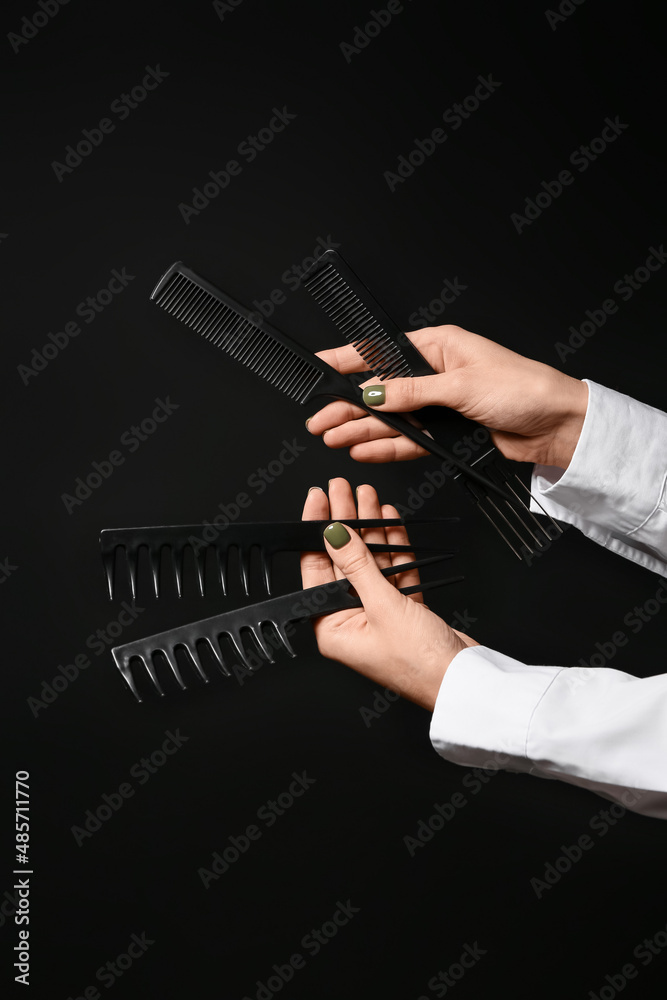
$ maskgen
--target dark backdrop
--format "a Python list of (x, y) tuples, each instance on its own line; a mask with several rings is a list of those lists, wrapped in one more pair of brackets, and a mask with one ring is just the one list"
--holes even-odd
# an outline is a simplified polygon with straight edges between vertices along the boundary
[[(664, 408), (663, 338), (664, 274), (657, 271), (630, 296), (613, 288), (665, 241), (661, 39), (657, 16), (648, 4), (564, 3), (559, 21), (539, 3), (405, 3), (382, 29), (362, 30), (385, 5), (242, 2), (236, 5), (142, 3), (84, 4), (73, 0), (47, 17), (32, 3), (4, 5), (4, 176), (2, 205), (4, 466), (3, 585), (3, 830), (12, 835), (14, 773), (29, 770), (32, 802), (31, 989), (35, 997), (115, 996), (120, 997), (436, 997), (565, 997), (612, 996), (629, 961), (639, 972), (624, 988), (628, 997), (654, 997), (664, 976), (665, 956), (633, 950), (665, 929), (664, 824), (632, 814), (603, 819), (608, 802), (564, 784), (501, 772), (480, 785), (433, 752), (427, 712), (402, 701), (369, 718), (377, 688), (360, 676), (318, 656), (308, 627), (297, 635), (298, 659), (283, 658), (249, 678), (137, 705), (123, 687), (105, 644), (88, 640), (121, 612), (106, 596), (96, 537), (102, 527), (210, 520), (244, 490), (253, 496), (248, 519), (298, 518), (307, 486), (341, 475), (376, 485), (385, 501), (402, 503), (436, 461), (364, 468), (306, 435), (303, 411), (149, 304), (149, 293), (164, 268), (181, 258), (247, 303), (284, 292), (273, 318), (315, 350), (339, 342), (303, 289), (293, 290), (282, 276), (324, 241), (341, 245), (403, 327), (454, 279), (467, 288), (434, 322), (456, 322), (541, 360)], [(519, 565), (451, 485), (424, 504), (426, 513), (459, 513), (469, 529), (456, 564), (467, 580), (434, 596), (431, 605), (448, 620), (465, 614), (476, 639), (529, 662), (573, 664), (607, 648), (607, 665), (644, 676), (663, 669), (664, 610), (631, 632), (623, 618), (655, 595), (659, 579), (570, 531), (530, 566)], [(220, 597), (153, 600), (144, 592), (122, 642), (220, 610)], [(132, 276), (123, 290), (44, 364), (36, 355), (77, 318), (76, 305), (108, 286), (113, 268)], [(13, 985), (12, 848), (8, 839), (2, 863), (2, 984)], [(307, 449), (261, 494), (248, 489), (248, 477), (279, 455), (285, 439)], [(468, 803), (412, 855), (404, 841), (459, 791)], [(69, 512), (62, 498), (117, 448), (125, 462)], [(440, 126), (448, 137), (392, 191), (385, 175)], [(268, 125), (276, 108), (296, 116), (252, 162), (237, 153), (240, 142)], [(178, 210), (234, 157), (243, 168), (196, 216)], [(120, 438), (167, 397), (179, 408), (133, 451)], [(127, 781), (135, 793), (79, 845), (73, 832)], [(627, 127), (583, 170), (568, 161), (574, 150), (601, 135), (607, 117)], [(271, 825), (256, 814), (304, 772), (315, 782)], [(569, 167), (574, 181), (526, 224), (510, 218)], [(610, 297), (619, 310), (566, 356), (556, 348)], [(495, 90), (458, 128), (442, 116), (490, 74)], [(111, 103), (140, 84), (148, 66), (167, 75), (134, 109), (112, 112)], [(178, 730), (188, 740), (147, 780), (135, 766)], [(357, 910), (318, 951), (303, 938), (348, 903)], [(86, 155), (54, 168), (105, 117), (115, 126)], [(201, 871), (233, 843), (248, 848), (205, 889)], [(132, 934), (151, 942), (120, 977), (102, 968), (127, 950)], [(479, 958), (460, 980), (432, 980), (457, 964), (466, 946)], [(586, 833), (594, 844), (567, 872), (562, 852)], [(280, 590), (300, 585), (293, 557), (279, 571)], [(558, 862), (562, 875), (548, 889), (532, 883)], [(78, 657), (90, 665), (51, 686)], [(298, 952), (303, 966), (269, 982)], [(630, 637), (623, 648), (604, 646), (620, 628)], [(262, 835), (255, 842), (239, 839), (253, 822)]]

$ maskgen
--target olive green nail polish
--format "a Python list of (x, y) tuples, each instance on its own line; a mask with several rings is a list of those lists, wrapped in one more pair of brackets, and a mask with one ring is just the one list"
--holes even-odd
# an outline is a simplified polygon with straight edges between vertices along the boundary
[(381, 385), (375, 385), (364, 388), (363, 393), (363, 399), (366, 404), (372, 406), (378, 406), (385, 403), (386, 394), (385, 387)]
[(324, 536), (331, 546), (336, 549), (343, 547), (350, 539), (350, 535), (344, 525), (338, 522), (328, 525), (324, 532)]

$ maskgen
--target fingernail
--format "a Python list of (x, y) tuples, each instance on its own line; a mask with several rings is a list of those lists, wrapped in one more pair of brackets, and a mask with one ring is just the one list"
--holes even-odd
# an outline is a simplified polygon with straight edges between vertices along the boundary
[(312, 418), (312, 417), (305, 419), (305, 426), (308, 431), (308, 426), (310, 421)]
[(308, 493), (309, 493), (314, 490), (318, 490), (323, 492), (322, 488), (318, 486), (311, 486), (308, 491)]
[(339, 522), (334, 522), (326, 527), (324, 531), (324, 536), (329, 543), (334, 549), (338, 549), (344, 546), (350, 539), (350, 534), (344, 525)]
[(375, 385), (364, 388), (363, 393), (363, 401), (370, 406), (378, 406), (384, 404), (386, 395), (385, 388), (383, 385)]

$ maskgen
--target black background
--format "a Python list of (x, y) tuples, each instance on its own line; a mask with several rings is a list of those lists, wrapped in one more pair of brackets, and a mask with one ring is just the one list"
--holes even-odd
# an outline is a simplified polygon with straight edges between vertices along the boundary
[[(113, 996), (254, 998), (261, 982), (298, 951), (307, 963), (280, 992), (286, 997), (431, 997), (428, 981), (477, 941), (486, 954), (451, 991), (458, 997), (588, 997), (631, 960), (642, 969), (624, 995), (653, 998), (664, 978), (664, 955), (644, 969), (631, 953), (666, 926), (663, 824), (628, 812), (541, 900), (530, 886), (608, 803), (583, 790), (526, 776), (499, 773), (412, 858), (403, 840), (461, 787), (466, 770), (442, 761), (428, 742), (429, 714), (401, 701), (366, 727), (359, 710), (372, 704), (374, 685), (318, 654), (309, 629), (299, 630), (297, 660), (282, 657), (250, 679), (137, 705), (125, 691), (108, 652), (91, 654), (86, 638), (119, 614), (106, 597), (96, 539), (101, 527), (210, 520), (293, 438), (307, 449), (243, 515), (253, 519), (299, 518), (306, 487), (339, 475), (376, 485), (384, 501), (401, 503), (435, 461), (363, 467), (306, 435), (303, 411), (151, 306), (149, 291), (172, 260), (183, 259), (244, 302), (286, 291), (274, 319), (315, 350), (339, 342), (306, 293), (287, 289), (280, 276), (329, 236), (352, 258), (399, 324), (438, 295), (445, 279), (458, 277), (468, 290), (441, 316), (536, 358), (664, 408), (663, 331), (664, 274), (659, 272), (563, 365), (554, 346), (610, 296), (616, 280), (633, 271), (665, 240), (661, 32), (652, 7), (587, 1), (552, 31), (542, 3), (410, 3), (348, 63), (340, 48), (371, 15), (368, 3), (243, 3), (220, 19), (211, 3), (88, 4), (71, 1), (17, 53), (4, 41), (3, 336), (5, 513), (1, 556), (18, 567), (3, 584), (3, 828), (11, 835), (14, 772), (29, 769), (32, 794), (32, 996), (74, 998), (142, 931), (156, 943), (112, 986)], [(424, 511), (465, 515), (469, 535), (457, 563), (467, 580), (430, 601), (445, 619), (467, 612), (475, 639), (528, 662), (570, 664), (587, 659), (659, 588), (658, 578), (569, 531), (529, 568), (516, 561), (450, 486), (425, 505)], [(305, 768), (316, 784), (223, 875), (204, 890), (198, 872)], [(178, 726), (189, 741), (80, 848), (70, 831)], [(187, 226), (178, 208), (284, 105), (297, 118)], [(600, 135), (607, 115), (628, 124), (627, 130), (519, 235), (509, 217), (567, 166), (570, 152)], [(26, 386), (17, 370), (75, 315), (76, 306), (124, 266), (134, 278), (122, 293)], [(502, 85), (392, 194), (383, 176), (489, 73)], [(70, 515), (61, 498), (167, 395), (179, 409)], [(169, 77), (59, 183), (52, 165), (157, 63)], [(146, 599), (122, 642), (220, 610), (214, 592), (204, 600)], [(640, 676), (661, 671), (664, 624), (659, 614), (607, 664)], [(349, 898), (360, 911), (317, 956), (307, 956), (300, 939)], [(77, 654), (89, 652), (91, 666), (36, 717), (28, 704)], [(15, 926), (4, 918), (1, 976), (12, 988)], [(3, 33), (16, 32), (37, 7), (26, 2), (3, 7)], [(294, 558), (284, 560), (280, 589), (300, 585)], [(0, 891), (12, 889), (10, 841), (2, 856)]]

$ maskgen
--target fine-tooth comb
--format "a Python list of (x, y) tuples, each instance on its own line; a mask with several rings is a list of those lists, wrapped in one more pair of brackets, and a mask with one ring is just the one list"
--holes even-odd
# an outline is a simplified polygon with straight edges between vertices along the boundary
[(287, 335), (263, 321), (258, 322), (255, 315), (180, 262), (175, 262), (164, 274), (151, 294), (151, 300), (294, 400), (302, 405), (318, 397), (326, 397), (347, 401), (361, 408), (439, 457), (457, 467), (463, 475), (505, 500), (511, 500), (503, 488), (449, 452), (399, 414), (374, 410), (363, 401), (361, 390), (350, 380)]
[[(327, 314), (347, 341), (354, 346), (373, 374), (384, 381), (398, 377), (417, 377), (435, 374), (434, 370), (415, 346), (388, 315), (363, 282), (338, 252), (327, 249), (307, 272), (304, 286)], [(531, 542), (541, 549), (552, 541), (552, 537), (538, 520), (522, 497), (526, 492), (529, 502), (532, 498), (558, 532), (562, 535), (562, 529), (547, 513), (495, 447), (491, 447), (469, 466), (477, 471), (484, 469), (485, 480), (475, 480), (461, 470), (452, 477), (465, 487), (467, 495), (496, 530), (519, 559), (526, 553), (534, 554)], [(489, 494), (488, 483), (503, 490), (499, 504), (497, 488)]]
[[(156, 668), (157, 658), (161, 657), (181, 690), (187, 690), (187, 685), (177, 661), (176, 650), (182, 650), (186, 656), (188, 665), (204, 683), (209, 683), (199, 647), (200, 643), (225, 678), (232, 675), (225, 661), (221, 636), (226, 638), (234, 654), (248, 670), (256, 669), (244, 647), (244, 636), (253, 639), (259, 656), (269, 663), (274, 663), (273, 652), (282, 646), (293, 658), (296, 654), (285, 631), (290, 623), (307, 620), (337, 611), (362, 607), (360, 599), (352, 593), (349, 580), (343, 579), (273, 598), (163, 632), (113, 648), (111, 652), (116, 665), (129, 689), (139, 702), (143, 700), (135, 682), (131, 665), (133, 660), (139, 660), (159, 694), (165, 696)], [(441, 560), (443, 556), (433, 556), (381, 569), (383, 575), (388, 576), (423, 567)], [(407, 595), (462, 581), (464, 577), (458, 576), (398, 588)], [(272, 631), (270, 644), (263, 632), (268, 626)]]
[[(100, 545), (106, 576), (109, 597), (113, 599), (116, 586), (115, 574), (116, 552), (120, 549), (125, 558), (132, 598), (136, 600), (140, 550), (147, 550), (154, 596), (160, 597), (161, 564), (165, 548), (171, 555), (170, 562), (177, 594), (182, 596), (184, 561), (187, 549), (192, 550), (200, 596), (205, 595), (207, 553), (214, 558), (223, 595), (227, 595), (227, 587), (232, 551), (236, 550), (238, 567), (244, 594), (249, 595), (251, 553), (254, 548), (259, 550), (261, 573), (266, 593), (271, 595), (271, 560), (276, 553), (287, 551), (325, 551), (322, 531), (331, 520), (312, 520), (287, 522), (239, 522), (227, 524), (224, 528), (209, 523), (172, 526), (158, 526), (103, 529), (100, 534)], [(346, 524), (356, 529), (423, 523), (432, 526), (452, 526), (459, 523), (459, 517), (431, 518), (408, 516), (407, 518), (347, 519)], [(450, 547), (428, 541), (429, 545), (409, 544), (369, 543), (368, 548), (374, 552), (413, 552), (427, 550), (436, 551)]]

